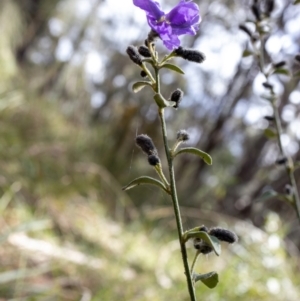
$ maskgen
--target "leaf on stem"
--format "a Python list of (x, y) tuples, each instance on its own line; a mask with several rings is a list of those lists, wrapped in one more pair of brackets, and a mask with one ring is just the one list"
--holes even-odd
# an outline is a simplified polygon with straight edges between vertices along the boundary
[(209, 272), (211, 273), (201, 274), (193, 274), (193, 278), (195, 282), (200, 281), (208, 287), (212, 289), (212, 288), (216, 287), (219, 281), (219, 278), (217, 273), (215, 272)]
[(243, 51), (242, 57), (246, 57), (250, 56), (254, 54), (253, 52), (247, 49)]
[(279, 195), (278, 194), (276, 191), (272, 190), (266, 190), (268, 191), (264, 191), (255, 201), (266, 201), (275, 197)]
[(278, 74), (285, 75), (289, 76), (290, 74), (289, 70), (285, 68), (276, 68), (273, 73), (274, 74)]
[(169, 63), (166, 63), (162, 65), (161, 64), (160, 69), (165, 68), (169, 69), (176, 72), (180, 74), (185, 74), (183, 70), (177, 66), (173, 64)]
[(267, 138), (271, 139), (275, 139), (277, 137), (277, 133), (273, 130), (269, 128), (267, 128), (266, 130), (265, 128), (264, 134)]
[(132, 87), (133, 92), (136, 93), (142, 90), (145, 86), (149, 86), (152, 87), (152, 84), (150, 82), (146, 81), (141, 81), (134, 83)]
[(138, 178), (137, 178), (132, 181), (127, 185), (122, 188), (123, 191), (129, 190), (135, 187), (135, 186), (147, 184), (150, 185), (154, 185), (162, 189), (168, 193), (169, 193), (166, 187), (162, 182), (151, 177), (146, 176), (142, 176)]
[(153, 96), (155, 97), (153, 97), (157, 104), (159, 108), (172, 107), (176, 104), (175, 102), (166, 100), (160, 93), (158, 93)]
[(221, 248), (220, 241), (214, 236), (210, 235), (206, 232), (202, 231), (189, 231), (185, 233), (183, 237), (185, 241), (186, 241), (191, 238), (199, 238), (206, 242), (214, 251), (217, 256), (219, 256), (221, 253)]
[(192, 147), (186, 147), (188, 148), (183, 148), (177, 151), (174, 155), (175, 158), (178, 154), (184, 153), (188, 153), (196, 155), (203, 159), (206, 164), (211, 165), (212, 165), (212, 160), (211, 156), (207, 153), (196, 148)]

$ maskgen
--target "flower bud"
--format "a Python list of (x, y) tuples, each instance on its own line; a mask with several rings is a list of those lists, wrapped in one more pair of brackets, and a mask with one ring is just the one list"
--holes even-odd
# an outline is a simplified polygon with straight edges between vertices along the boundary
[(217, 238), (221, 241), (223, 241), (227, 242), (231, 244), (237, 242), (238, 240), (238, 239), (237, 235), (233, 232), (220, 227), (214, 227), (216, 228), (212, 228), (209, 230), (209, 234), (216, 237)]
[(266, 3), (266, 12), (267, 16), (271, 16), (270, 15), (272, 12), (274, 8), (274, 0), (267, 0)]
[(264, 116), (264, 119), (268, 121), (274, 121), (275, 117), (274, 119), (274, 116)]
[(152, 140), (148, 135), (143, 134), (136, 136), (136, 143), (148, 156), (153, 155), (157, 155), (157, 151)]
[(127, 47), (126, 51), (129, 57), (134, 63), (138, 65), (142, 65), (142, 59), (139, 53), (138, 52), (137, 48), (134, 46), (131, 45)]
[(202, 63), (205, 59), (205, 55), (201, 52), (193, 49), (187, 49), (180, 46), (176, 49), (174, 51), (176, 55), (181, 57), (186, 60), (198, 63)]
[(285, 157), (281, 157), (283, 158), (279, 158), (276, 160), (276, 164), (281, 165), (285, 165), (283, 164), (287, 163), (287, 158)]
[[(180, 141), (188, 141), (189, 139), (189, 135), (186, 130), (181, 130), (177, 132), (177, 140)], [(200, 231), (202, 231), (201, 229)]]
[(293, 188), (290, 184), (286, 184), (284, 188), (286, 194), (288, 195), (292, 195), (293, 193)]
[(140, 76), (144, 78), (145, 77), (147, 77), (147, 73), (143, 70), (140, 72)]
[(175, 102), (174, 108), (178, 108), (179, 104), (180, 103), (182, 99), (184, 94), (182, 90), (178, 89), (176, 89), (176, 90), (172, 92), (170, 99), (171, 101)]
[(253, 13), (256, 18), (257, 21), (260, 21), (261, 19), (261, 12), (258, 4), (256, 3), (252, 5), (251, 8), (251, 9)]
[(206, 242), (199, 238), (195, 238), (193, 242), (194, 246), (194, 248), (198, 250), (200, 253), (204, 254), (208, 254), (212, 252), (213, 250)]
[(300, 54), (298, 54), (295, 56), (295, 60), (300, 63)]
[(144, 57), (151, 57), (151, 55), (149, 49), (145, 46), (140, 46), (138, 49), (139, 54), (143, 56)]
[(274, 89), (273, 88), (273, 85), (267, 82), (264, 82), (262, 85), (266, 88), (270, 90)]
[(274, 68), (279, 68), (283, 67), (286, 63), (285, 61), (281, 61), (275, 64), (273, 64)]
[(155, 166), (160, 163), (160, 160), (158, 156), (156, 155), (149, 155), (148, 157), (148, 161), (151, 166)]
[(250, 38), (252, 38), (252, 34), (250, 30), (246, 25), (242, 24), (239, 25), (239, 29), (240, 29), (246, 33)]

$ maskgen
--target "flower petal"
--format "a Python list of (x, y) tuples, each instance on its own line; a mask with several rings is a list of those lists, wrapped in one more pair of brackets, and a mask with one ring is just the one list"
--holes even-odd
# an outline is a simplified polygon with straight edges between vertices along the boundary
[(151, 16), (157, 20), (159, 20), (164, 14), (164, 12), (160, 10), (160, 4), (157, 2), (153, 0), (133, 0), (134, 5), (138, 7), (147, 12), (147, 15)]
[(199, 13), (199, 9), (198, 5), (193, 2), (186, 2), (182, 0), (179, 4), (175, 7), (166, 15), (166, 19), (171, 23), (172, 28), (174, 28), (174, 34), (183, 34), (187, 33), (191, 34), (195, 34), (195, 30), (199, 29), (198, 28), (198, 24), (200, 23), (201, 19)]

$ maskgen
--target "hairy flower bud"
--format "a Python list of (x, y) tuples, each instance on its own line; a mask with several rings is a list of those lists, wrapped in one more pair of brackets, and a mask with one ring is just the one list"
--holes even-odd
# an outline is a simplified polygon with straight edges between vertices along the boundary
[(134, 63), (138, 65), (142, 65), (142, 59), (139, 53), (138, 52), (137, 48), (134, 46), (131, 45), (127, 47), (126, 51), (129, 57)]
[(153, 155), (157, 155), (157, 151), (152, 140), (148, 135), (143, 134), (136, 136), (136, 143), (148, 156)]
[(275, 117), (274, 119), (274, 116), (264, 116), (264, 119), (268, 121), (274, 121)]
[(273, 64), (274, 68), (279, 68), (283, 67), (286, 63), (285, 61), (281, 61), (275, 64)]
[(266, 7), (265, 5), (267, 17), (268, 15), (269, 17), (272, 12), (274, 8), (274, 0), (267, 0), (266, 3)]
[[(177, 132), (177, 140), (180, 141), (188, 141), (189, 139), (189, 135), (186, 130), (181, 130)], [(202, 231), (201, 229), (200, 231)]]
[(208, 254), (212, 252), (213, 250), (206, 242), (199, 238), (195, 238), (193, 242), (194, 246), (194, 248), (198, 250), (200, 253), (204, 254)]
[(205, 55), (201, 52), (193, 49), (182, 48), (181, 46), (174, 50), (174, 51), (176, 55), (181, 57), (186, 60), (198, 63), (202, 63), (205, 59)]
[(287, 158), (285, 157), (281, 157), (283, 158), (279, 158), (276, 160), (276, 164), (281, 165), (285, 165), (283, 164), (287, 163)]
[(173, 91), (170, 97), (170, 100), (176, 103), (174, 106), (174, 108), (178, 108), (179, 104), (180, 103), (182, 99), (184, 94), (182, 90), (178, 89), (174, 90), (176, 91)]
[(140, 76), (144, 78), (145, 77), (147, 77), (147, 73), (143, 70), (140, 72)]
[(216, 237), (217, 238), (221, 241), (223, 241), (227, 242), (231, 244), (237, 242), (238, 240), (238, 239), (237, 235), (233, 232), (220, 227), (214, 227), (216, 228), (212, 228), (209, 230), (209, 234)]
[(151, 54), (148, 48), (147, 47), (142, 45), (142, 47), (141, 45), (138, 49), (139, 54), (143, 56), (144, 57), (151, 57)]
[(266, 88), (270, 90), (274, 89), (273, 88), (273, 85), (267, 82), (264, 82), (262, 85)]
[(251, 9), (257, 21), (260, 21), (261, 19), (261, 12), (258, 4), (256, 3), (254, 3), (251, 7)]
[(149, 155), (148, 157), (148, 161), (151, 166), (155, 166), (160, 163), (160, 160), (158, 156), (156, 155)]
[(246, 33), (250, 38), (252, 38), (252, 34), (250, 30), (246, 25), (242, 24), (239, 25), (239, 29), (240, 29)]
[(298, 54), (295, 56), (295, 60), (300, 63), (300, 54)]

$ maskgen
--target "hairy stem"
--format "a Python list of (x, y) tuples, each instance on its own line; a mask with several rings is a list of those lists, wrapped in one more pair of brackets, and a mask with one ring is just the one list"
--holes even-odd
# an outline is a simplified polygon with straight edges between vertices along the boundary
[(170, 179), (171, 195), (176, 222), (178, 234), (184, 267), (187, 280), (187, 283), (191, 301), (196, 301), (195, 293), (192, 279), (190, 271), (188, 262), (186, 246), (183, 237), (183, 229), (180, 211), (177, 195), (175, 177), (174, 170), (173, 161), (168, 144), (167, 137), (167, 133), (165, 121), (164, 116), (164, 109), (159, 108), (159, 115), (161, 123), (163, 138), (164, 142), (164, 146), (168, 162)]
[[(273, 108), (275, 121), (275, 125), (277, 134), (277, 141), (280, 151), (281, 156), (287, 159), (287, 164), (285, 164), (285, 168), (290, 181), (290, 185), (292, 186), (292, 191), (293, 203), (299, 220), (300, 222), (300, 199), (298, 190), (294, 174), (294, 165), (293, 161), (291, 157), (285, 153), (281, 138), (282, 130), (281, 118), (280, 117), (278, 105), (276, 101), (277, 99), (273, 89), (271, 89), (271, 93), (274, 98), (271, 102)], [(260, 39), (260, 50), (258, 55), (259, 57), (259, 64), (260, 70), (264, 75), (267, 82), (269, 78), (269, 73), (265, 72), (264, 54), (265, 50), (263, 36)]]

